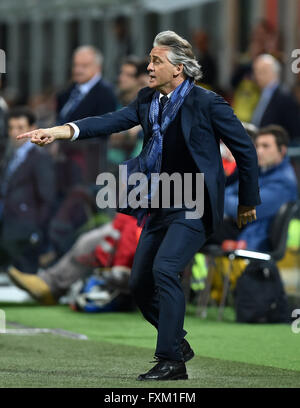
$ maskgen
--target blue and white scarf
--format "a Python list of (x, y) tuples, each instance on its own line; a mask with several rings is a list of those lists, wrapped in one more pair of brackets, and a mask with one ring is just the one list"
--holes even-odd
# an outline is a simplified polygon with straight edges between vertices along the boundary
[[(151, 196), (153, 196), (157, 190), (159, 180), (150, 176), (154, 173), (159, 174), (161, 167), (163, 143), (163, 137), (169, 125), (175, 118), (186, 97), (194, 86), (194, 81), (190, 78), (179, 85), (173, 92), (167, 103), (165, 105), (161, 114), (161, 124), (159, 124), (160, 108), (159, 96), (160, 92), (156, 91), (152, 99), (149, 114), (149, 119), (152, 126), (152, 137), (137, 158), (140, 170), (143, 173), (147, 176), (148, 183), (151, 178), (151, 193), (148, 192), (143, 198), (142, 201), (146, 200), (150, 206), (151, 204)], [(137, 218), (139, 227), (143, 225), (149, 209), (140, 207), (130, 211), (129, 213)], [(134, 167), (130, 162), (125, 162), (128, 166), (128, 179)], [(146, 187), (143, 191), (148, 191)]]

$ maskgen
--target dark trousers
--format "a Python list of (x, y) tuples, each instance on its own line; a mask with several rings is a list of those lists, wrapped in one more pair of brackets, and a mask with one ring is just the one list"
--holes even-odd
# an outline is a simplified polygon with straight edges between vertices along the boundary
[(155, 355), (163, 359), (178, 361), (182, 360), (182, 354), (180, 350), (180, 343), (187, 332), (183, 329), (185, 310), (185, 299), (180, 280), (180, 275), (193, 256), (203, 245), (206, 239), (205, 230), (201, 219), (194, 220), (185, 218), (185, 211), (181, 210), (163, 209), (150, 215), (141, 234), (134, 259), (130, 281), (130, 287), (135, 300), (143, 315), (158, 331), (157, 343)]

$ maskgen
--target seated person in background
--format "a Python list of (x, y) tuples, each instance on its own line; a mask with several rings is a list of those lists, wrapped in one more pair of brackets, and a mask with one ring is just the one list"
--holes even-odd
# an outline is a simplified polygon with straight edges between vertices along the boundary
[(22, 289), (27, 291), (30, 295), (42, 304), (49, 305), (57, 303), (60, 297), (66, 294), (74, 282), (90, 275), (95, 267), (106, 267), (111, 269), (102, 277), (108, 282), (116, 287), (123, 289), (128, 289), (128, 281), (141, 229), (137, 226), (135, 218), (124, 214), (117, 214), (112, 222), (88, 232), (79, 237), (71, 249), (54, 265), (44, 270), (39, 271), (37, 275), (31, 275), (25, 274), (13, 267), (9, 267), (9, 275), (16, 285)]
[[(119, 108), (125, 107), (129, 104), (136, 98), (139, 91), (142, 87), (148, 86), (149, 76), (147, 69), (148, 63), (135, 56), (130, 56), (123, 61), (120, 67), (120, 71), (118, 79), (118, 95), (120, 102)], [(118, 165), (122, 162), (138, 155), (141, 150), (143, 142), (143, 135), (141, 126), (137, 125), (130, 129), (120, 132), (111, 134), (109, 139), (108, 152), (109, 171), (110, 171), (117, 175), (119, 171)]]
[[(226, 186), (230, 185), (238, 180), (238, 171), (235, 160), (232, 154), (225, 144), (221, 141), (220, 146), (221, 153), (223, 166), (225, 175), (226, 177)], [(253, 141), (257, 131), (258, 130), (255, 125), (246, 122), (242, 122), (243, 125), (248, 134), (252, 141)]]
[(17, 136), (24, 132), (35, 129), (35, 115), (26, 107), (18, 107), (8, 112), (8, 131), (9, 139), (4, 158), (0, 181), (0, 266), (5, 266), (13, 262), (28, 273), (35, 273), (38, 266), (38, 258), (44, 244), (50, 215), (55, 198), (55, 177), (53, 163), (48, 153), (44, 150), (40, 149), (29, 141), (16, 140)]
[(238, 228), (234, 220), (236, 217), (236, 210), (238, 203), (238, 183), (236, 182), (227, 187), (225, 191), (225, 198), (224, 209), (225, 219), (218, 232), (211, 237), (207, 244), (221, 244), (225, 240), (241, 240), (246, 241), (247, 249), (251, 250), (264, 251), (270, 250), (269, 237), (269, 228), (274, 217), (283, 204), (298, 199), (298, 189), (296, 176), (293, 168), (287, 155), (287, 146), (289, 142), (289, 138), (287, 133), (282, 127), (275, 125), (270, 125), (260, 129), (254, 137), (254, 141), (257, 152), (259, 168), (259, 185), (260, 189), (261, 203), (257, 208), (257, 220), (254, 222), (245, 226), (242, 230)]

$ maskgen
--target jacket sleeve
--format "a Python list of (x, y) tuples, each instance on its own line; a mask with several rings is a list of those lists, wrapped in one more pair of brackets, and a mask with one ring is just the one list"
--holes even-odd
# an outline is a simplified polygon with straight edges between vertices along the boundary
[(222, 140), (231, 151), (236, 161), (239, 173), (239, 205), (254, 206), (260, 204), (259, 188), (258, 183), (258, 167), (256, 150), (251, 140), (240, 121), (238, 120), (229, 104), (220, 96), (214, 93), (210, 105), (210, 115), (215, 134), (218, 138)]
[(80, 120), (74, 122), (78, 127), (80, 132), (78, 139), (84, 139), (102, 136), (105, 136), (109, 134), (119, 132), (133, 127), (139, 124), (140, 122), (138, 115), (138, 103), (136, 98), (133, 102), (126, 107), (115, 112), (111, 112), (103, 115), (94, 117), (90, 117)]

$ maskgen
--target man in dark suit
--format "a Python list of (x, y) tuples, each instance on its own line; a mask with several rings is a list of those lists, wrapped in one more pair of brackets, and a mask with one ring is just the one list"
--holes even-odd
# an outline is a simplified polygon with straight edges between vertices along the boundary
[[(58, 94), (57, 99), (57, 125), (91, 116), (101, 115), (115, 110), (117, 103), (113, 88), (110, 84), (103, 79), (102, 72), (103, 57), (99, 50), (91, 46), (82, 46), (74, 50), (72, 64), (72, 84), (64, 91)], [(87, 144), (80, 144), (72, 149), (65, 147), (70, 157), (82, 164), (84, 172), (86, 176), (86, 181), (94, 183), (99, 172), (104, 170), (106, 166), (106, 155), (107, 151), (106, 140), (104, 139), (100, 142), (91, 141)]]
[(18, 135), (35, 128), (35, 117), (28, 108), (18, 107), (8, 113), (8, 127), (9, 141), (1, 174), (0, 193), (0, 253), (2, 265), (12, 262), (28, 273), (35, 273), (38, 266), (38, 258), (45, 236), (55, 197), (55, 179), (53, 163), (47, 152), (39, 149), (29, 141), (17, 140)]
[(251, 122), (257, 126), (258, 128), (273, 124), (282, 126), (288, 133), (292, 141), (297, 139), (300, 140), (300, 108), (294, 96), (287, 89), (280, 85), (280, 77), (281, 67), (279, 62), (272, 56), (267, 53), (256, 58), (253, 64), (254, 75), (258, 85), (262, 90), (260, 99), (253, 113)]
[[(187, 333), (183, 328), (185, 309), (185, 300), (180, 281), (180, 274), (188, 263), (223, 219), (224, 193), (225, 180), (219, 145), (221, 138), (233, 153), (238, 166), (240, 184), (237, 217), (240, 226), (256, 219), (255, 206), (260, 203), (258, 184), (258, 171), (256, 151), (248, 135), (228, 104), (217, 94), (194, 85), (194, 81), (201, 79), (201, 68), (194, 57), (191, 45), (171, 30), (157, 34), (150, 56), (149, 71), (149, 86), (140, 91), (136, 100), (127, 107), (116, 112), (94, 118), (87, 118), (65, 126), (31, 132), (20, 136), (42, 146), (59, 139), (82, 139), (104, 135), (109, 132), (116, 132), (141, 124), (144, 132), (144, 146), (148, 153), (146, 157), (140, 156), (140, 163), (143, 167), (145, 176), (154, 175), (153, 168), (168, 174), (204, 173), (205, 180), (204, 191), (204, 212), (203, 217), (193, 218), (191, 208), (187, 205), (177, 208), (175, 189), (171, 191), (172, 202), (169, 208), (140, 208), (131, 212), (141, 221), (140, 214), (145, 211), (149, 213), (142, 231), (135, 256), (131, 276), (130, 286), (136, 302), (145, 317), (158, 330), (158, 335), (155, 356), (157, 364), (148, 372), (139, 376), (137, 380), (164, 380), (187, 379), (185, 363), (193, 357), (194, 353), (189, 344), (184, 338)], [(194, 180), (187, 193), (197, 193), (198, 186)]]

